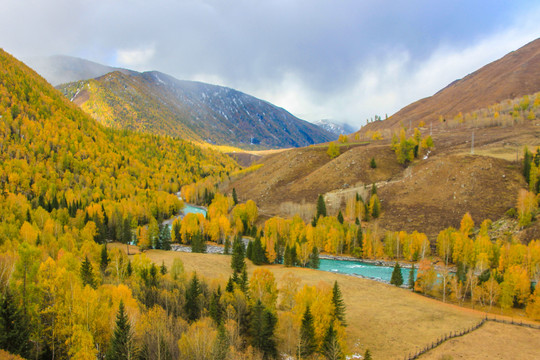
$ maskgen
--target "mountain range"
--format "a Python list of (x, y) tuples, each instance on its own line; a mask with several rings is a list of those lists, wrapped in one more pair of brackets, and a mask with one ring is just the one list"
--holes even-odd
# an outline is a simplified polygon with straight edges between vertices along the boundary
[(67, 97), (100, 122), (114, 128), (124, 128), (164, 135), (168, 135), (198, 142), (207, 142), (213, 144), (252, 148), (270, 148), (299, 147), (333, 140), (338, 137), (333, 133), (311, 123), (297, 118), (285, 110), (270, 103), (230, 88), (191, 81), (178, 80), (166, 74), (154, 71), (140, 73), (128, 70), (108, 67), (81, 59), (62, 56), (34, 62), (37, 71), (55, 84), (68, 78), (71, 82), (57, 86)]

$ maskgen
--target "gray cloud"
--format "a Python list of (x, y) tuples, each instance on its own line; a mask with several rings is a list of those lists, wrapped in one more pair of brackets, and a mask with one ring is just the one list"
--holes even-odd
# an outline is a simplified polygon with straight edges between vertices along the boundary
[(418, 98), (430, 95), (453, 80), (540, 36), (540, 27), (535, 20), (540, 14), (540, 6), (531, 1), (450, 1), (445, 3), (422, 0), (397, 1), (319, 0), (227, 0), (156, 1), (126, 0), (51, 0), (47, 1), (3, 0), (0, 27), (0, 46), (20, 57), (57, 54), (73, 55), (115, 66), (123, 66), (137, 70), (159, 70), (182, 79), (198, 79), (233, 87), (273, 102), (308, 120), (331, 118), (358, 126), (368, 117), (378, 114), (392, 113)]

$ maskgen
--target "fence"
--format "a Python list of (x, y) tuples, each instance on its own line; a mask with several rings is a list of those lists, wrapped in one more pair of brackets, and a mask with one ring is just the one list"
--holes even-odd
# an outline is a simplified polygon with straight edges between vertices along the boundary
[(443, 336), (430, 344), (419, 350), (415, 353), (410, 353), (404, 357), (404, 360), (409, 360), (418, 359), (422, 355), (449, 340), (458, 337), (463, 336), (481, 327), (485, 322), (489, 321), (520, 326), (527, 327), (540, 330), (540, 325), (529, 323), (518, 322), (513, 320), (498, 319), (494, 317), (490, 318), (487, 316), (477, 324), (466, 329), (458, 331), (451, 332)]

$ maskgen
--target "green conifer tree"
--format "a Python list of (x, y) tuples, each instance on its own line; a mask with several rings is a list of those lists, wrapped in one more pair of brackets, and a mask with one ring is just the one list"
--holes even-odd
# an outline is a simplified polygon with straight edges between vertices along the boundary
[(409, 289), (414, 289), (415, 281), (415, 266), (413, 263), (409, 273), (408, 284)]
[(317, 220), (320, 216), (326, 217), (327, 215), (326, 207), (324, 198), (322, 194), (320, 194), (317, 201), (317, 211), (316, 216)]
[(339, 286), (337, 281), (335, 281), (332, 292), (332, 301), (334, 309), (334, 318), (340, 321), (340, 322), (343, 326), (347, 326), (347, 324), (345, 320), (345, 306)]
[(263, 354), (263, 359), (276, 358), (277, 352), (276, 341), (274, 335), (275, 327), (277, 323), (277, 318), (272, 312), (265, 308), (259, 298), (253, 308), (251, 314), (251, 318), (249, 332), (251, 339), (251, 343), (253, 347), (259, 349)]
[(232, 196), (234, 204), (235, 205), (239, 204), (238, 203), (238, 201), (237, 194), (235, 188), (233, 188), (232, 192)]
[(372, 360), (372, 358), (371, 353), (369, 349), (366, 349), (365, 353), (364, 354), (364, 359), (362, 360)]
[(307, 306), (303, 316), (302, 321), (300, 332), (300, 336), (299, 347), (298, 352), (299, 358), (306, 358), (312, 355), (317, 349), (317, 345), (315, 339), (314, 320), (310, 310), (310, 306)]
[(223, 324), (219, 324), (218, 329), (218, 333), (213, 346), (212, 357), (213, 360), (223, 360), (227, 359), (228, 354), (229, 350), (229, 337), (225, 328)]
[(238, 274), (241, 273), (241, 272), (245, 265), (244, 252), (244, 246), (242, 242), (240, 237), (236, 237), (233, 244), (233, 252), (231, 262), (231, 266), (234, 272)]
[(403, 283), (403, 277), (401, 272), (401, 268), (398, 262), (396, 261), (392, 274), (390, 282), (390, 284), (400, 287)]
[(121, 299), (116, 321), (116, 325), (107, 357), (108, 360), (128, 360), (135, 359), (136, 354), (133, 336), (130, 323), (126, 313), (123, 301)]
[(340, 210), (337, 216), (337, 220), (338, 220), (340, 224), (343, 224), (344, 220), (343, 214), (342, 214), (341, 210)]
[(334, 327), (332, 321), (329, 327), (326, 332), (321, 347), (321, 353), (325, 359), (330, 360), (343, 360), (344, 358), (343, 352), (339, 343), (337, 335), (337, 332)]
[(162, 263), (162, 264), (160, 268), (160, 273), (163, 275), (165, 275), (167, 272), (168, 271), (166, 266), (165, 265), (163, 260)]
[(376, 162), (374, 158), (372, 158), (370, 162), (370, 167), (373, 169), (377, 168), (377, 166)]
[(309, 267), (314, 269), (318, 269), (320, 265), (319, 251), (317, 246), (314, 246), (311, 253), (309, 261)]
[(246, 250), (246, 258), (250, 259), (248, 260), (253, 260), (253, 242), (251, 241), (249, 241)]
[(103, 243), (102, 247), (100, 259), (100, 269), (103, 275), (104, 274), (105, 276), (110, 260), (108, 254), (107, 245)]
[(0, 349), (3, 349), (13, 354), (16, 354), (26, 358), (30, 355), (31, 344), (29, 340), (30, 336), (30, 329), (28, 320), (20, 308), (17, 307), (15, 300), (8, 288), (0, 300)]
[(202, 293), (201, 286), (196, 274), (194, 274), (191, 280), (188, 288), (185, 293), (185, 300), (184, 309), (186, 316), (189, 321), (195, 321), (199, 319), (201, 314), (201, 306), (199, 297)]
[(91, 287), (95, 289), (96, 285), (93, 272), (93, 267), (87, 256), (85, 256), (85, 260), (82, 262), (80, 272), (81, 277), (83, 284), (83, 286), (89, 285)]

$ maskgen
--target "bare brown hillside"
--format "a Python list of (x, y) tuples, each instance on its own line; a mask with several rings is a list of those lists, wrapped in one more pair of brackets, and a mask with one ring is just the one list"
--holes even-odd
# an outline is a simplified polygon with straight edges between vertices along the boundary
[(421, 120), (427, 124), (431, 121), (435, 122), (441, 115), (446, 118), (451, 118), (461, 112), (466, 112), (490, 106), (503, 100), (534, 93), (540, 90), (540, 38), (508, 54), (502, 58), (485, 66), (462, 79), (456, 80), (440, 91), (430, 97), (422, 99), (407, 106), (386, 120), (371, 123), (364, 127), (361, 132), (385, 129), (392, 129), (399, 128), (401, 123), (408, 127), (410, 122), (414, 128)]
[[(306, 204), (313, 210), (318, 194), (324, 194), (331, 213), (344, 208), (344, 201), (356, 193), (360, 194), (373, 183), (377, 183), (383, 211), (378, 223), (383, 229), (426, 232), (433, 240), (439, 231), (449, 226), (457, 227), (465, 212), (470, 212), (477, 224), (488, 218), (495, 221), (504, 215), (507, 210), (515, 205), (518, 189), (525, 185), (517, 159), (522, 157), (523, 146), (535, 147), (540, 145), (540, 121), (538, 120), (510, 127), (499, 126), (474, 129), (475, 135), (474, 155), (471, 155), (471, 140), (472, 130), (466, 123), (457, 128), (438, 128), (433, 134), (435, 147), (426, 159), (417, 160), (407, 167), (398, 164), (389, 140), (375, 141), (368, 144), (341, 147), (341, 155), (332, 160), (326, 153), (327, 148), (322, 146), (295, 149), (265, 156), (258, 162), (264, 164), (260, 169), (230, 183), (227, 192), (234, 187), (242, 200), (252, 199), (256, 201), (263, 215), (275, 215), (288, 216), (283, 207), (283, 203)], [(369, 165), (371, 158), (376, 158), (377, 169), (371, 169)]]

